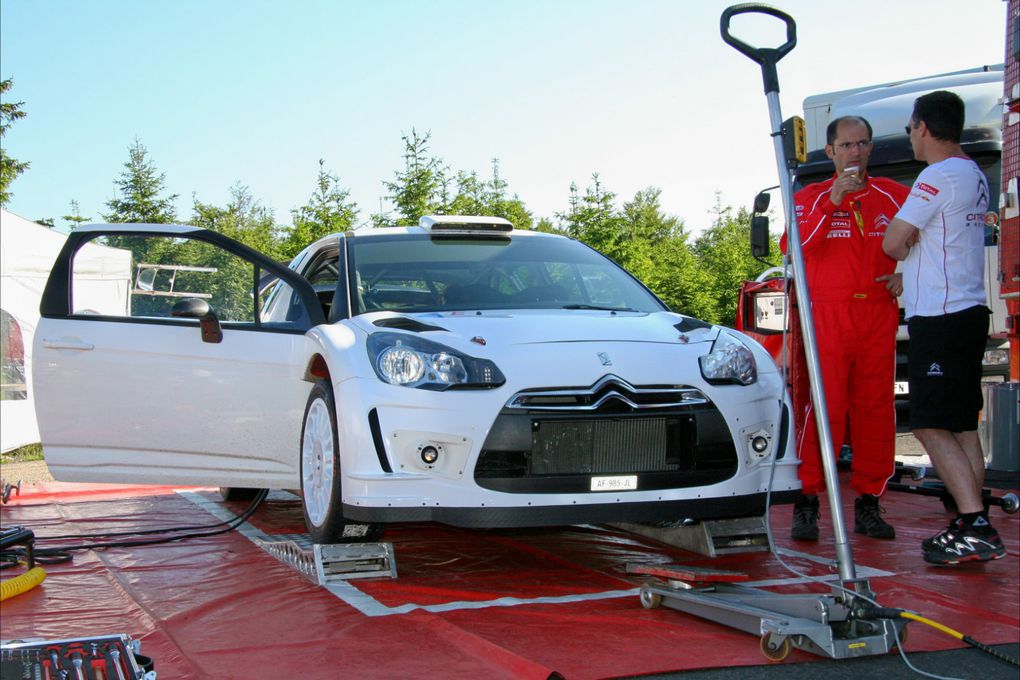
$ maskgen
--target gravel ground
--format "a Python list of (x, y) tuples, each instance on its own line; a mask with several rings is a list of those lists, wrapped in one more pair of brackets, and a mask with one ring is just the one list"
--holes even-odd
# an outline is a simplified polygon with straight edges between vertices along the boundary
[(44, 460), (37, 461), (5, 463), (0, 464), (0, 476), (6, 481), (15, 485), (20, 479), (25, 484), (44, 481), (52, 481), (53, 479), (49, 472), (46, 464)]

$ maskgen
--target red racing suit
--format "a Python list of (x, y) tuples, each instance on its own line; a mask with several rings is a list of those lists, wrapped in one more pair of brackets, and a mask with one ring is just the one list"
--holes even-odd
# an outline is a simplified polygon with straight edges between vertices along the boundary
[[(834, 178), (810, 185), (795, 194), (795, 205), (813, 314), (819, 357), (834, 448), (837, 453), (844, 441), (848, 421), (853, 451), (851, 487), (860, 494), (882, 495), (895, 466), (895, 409), (894, 404), (895, 346), (898, 323), (898, 302), (877, 277), (894, 273), (896, 262), (881, 251), (885, 230), (908, 195), (910, 189), (889, 179), (868, 177), (864, 190), (847, 195), (838, 207), (830, 199)], [(825, 488), (814, 409), (805, 389), (803, 399), (798, 400), (795, 392), (794, 404), (798, 454), (801, 460), (799, 472), (804, 494), (816, 494)], [(781, 238), (781, 249), (787, 253), (786, 234)]]

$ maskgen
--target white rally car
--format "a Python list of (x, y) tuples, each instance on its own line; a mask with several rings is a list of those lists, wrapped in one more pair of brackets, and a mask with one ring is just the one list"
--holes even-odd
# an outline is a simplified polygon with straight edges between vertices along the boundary
[[(762, 512), (773, 466), (773, 502), (791, 502), (799, 493), (786, 390), (772, 359), (758, 344), (739, 333), (674, 313), (626, 271), (580, 242), (556, 235), (516, 230), (501, 218), (424, 217), (418, 227), (363, 230), (325, 237), (310, 245), (286, 267), (218, 233), (181, 225), (91, 225), (71, 233), (46, 286), (34, 348), (36, 403), (46, 458), (56, 480), (147, 483), (300, 490), (312, 539), (323, 543), (341, 535), (347, 523), (438, 521), (460, 526), (485, 527), (736, 517)], [(133, 263), (119, 297), (96, 299), (94, 266), (76, 268), (76, 252), (91, 242), (121, 253)]]

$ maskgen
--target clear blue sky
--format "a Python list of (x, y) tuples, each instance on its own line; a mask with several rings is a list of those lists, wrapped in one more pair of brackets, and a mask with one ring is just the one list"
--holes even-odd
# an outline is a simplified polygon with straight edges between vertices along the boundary
[[(27, 117), (15, 123), (3, 140), (5, 151), (32, 167), (13, 183), (9, 210), (31, 219), (63, 216), (76, 198), (84, 215), (99, 221), (134, 138), (140, 139), (178, 199), (178, 217), (190, 217), (192, 196), (206, 203), (225, 204), (231, 185), (242, 183), (285, 224), (312, 193), (320, 157), (350, 190), (363, 218), (388, 207), (382, 182), (402, 165), (401, 133), (431, 131), (432, 151), (455, 170), (475, 170), (487, 178), (493, 157), (501, 161), (501, 174), (537, 217), (566, 210), (570, 182), (586, 187), (594, 171), (621, 202), (648, 185), (661, 187), (663, 207), (697, 232), (709, 224), (717, 190), (724, 204), (747, 205), (757, 189), (777, 182), (759, 67), (719, 39), (719, 13), (731, 3), (714, 0), (415, 0), (266, 2), (261, 0), (0, 0), (0, 77), (16, 79), (8, 101), (23, 101)], [(851, 4), (814, 0), (776, 0), (798, 23), (798, 47), (779, 64), (783, 117), (801, 112), (802, 99), (812, 94), (1004, 61), (1006, 3), (1002, 0), (859, 0)], [(779, 21), (734, 20), (733, 32), (760, 46), (777, 46), (784, 38)]]

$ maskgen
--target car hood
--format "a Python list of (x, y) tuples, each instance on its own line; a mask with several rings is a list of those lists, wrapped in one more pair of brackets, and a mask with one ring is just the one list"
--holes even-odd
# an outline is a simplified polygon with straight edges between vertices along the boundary
[(471, 343), (501, 346), (574, 342), (637, 342), (697, 344), (711, 342), (718, 334), (718, 328), (691, 318), (668, 312), (650, 313), (616, 313), (588, 310), (536, 310), (519, 312), (453, 312), (410, 314), (398, 314), (383, 312), (359, 315), (351, 321), (367, 333), (391, 330), (412, 332), (434, 340), (468, 349)]

